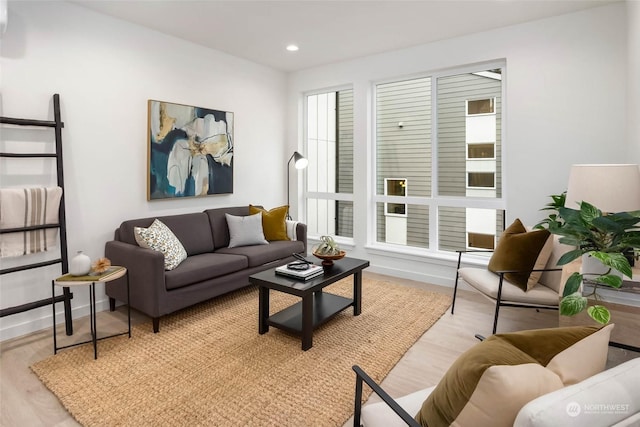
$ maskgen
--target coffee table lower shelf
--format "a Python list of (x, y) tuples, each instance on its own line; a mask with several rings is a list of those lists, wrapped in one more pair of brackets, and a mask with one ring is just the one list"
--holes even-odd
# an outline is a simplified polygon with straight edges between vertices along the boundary
[[(326, 322), (342, 311), (349, 307), (354, 305), (354, 300), (329, 293), (322, 292), (318, 292), (313, 294), (312, 329), (314, 329)], [(267, 324), (286, 331), (297, 334), (302, 334), (303, 330), (302, 301), (301, 301), (281, 311), (270, 316), (267, 320)]]

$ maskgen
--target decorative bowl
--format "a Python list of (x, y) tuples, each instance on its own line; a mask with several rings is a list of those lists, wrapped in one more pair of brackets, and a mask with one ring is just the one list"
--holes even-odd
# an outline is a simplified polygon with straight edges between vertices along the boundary
[(326, 267), (333, 265), (333, 261), (341, 259), (346, 255), (346, 252), (342, 250), (339, 254), (327, 255), (329, 254), (319, 254), (315, 252), (312, 254), (316, 257), (322, 260), (322, 265)]

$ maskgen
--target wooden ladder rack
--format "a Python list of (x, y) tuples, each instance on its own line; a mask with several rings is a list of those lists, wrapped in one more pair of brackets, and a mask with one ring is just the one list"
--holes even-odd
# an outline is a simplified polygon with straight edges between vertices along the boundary
[[(61, 257), (56, 259), (13, 267), (0, 270), (0, 275), (8, 274), (57, 264), (61, 264), (61, 273), (65, 275), (68, 271), (68, 260), (65, 203), (65, 198), (62, 151), (62, 129), (64, 125), (61, 119), (59, 94), (53, 94), (54, 121), (4, 117), (0, 117), (0, 124), (35, 127), (49, 127), (54, 129), (55, 135), (55, 153), (11, 153), (1, 152), (0, 157), (9, 158), (55, 158), (56, 164), (57, 184), (62, 190), (58, 216), (59, 220), (58, 224), (51, 224), (4, 229), (0, 230), (0, 234), (59, 228), (60, 249)], [(64, 302), (66, 333), (72, 336), (73, 330), (71, 311), (71, 300), (73, 296), (68, 287), (63, 287), (63, 295), (31, 302), (12, 307), (0, 309), (0, 317), (12, 315), (59, 302)]]

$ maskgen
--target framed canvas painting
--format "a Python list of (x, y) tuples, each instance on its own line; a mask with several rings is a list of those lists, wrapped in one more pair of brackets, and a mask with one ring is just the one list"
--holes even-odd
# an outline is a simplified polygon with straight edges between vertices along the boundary
[(147, 200), (167, 199), (189, 197), (199, 197), (211, 195), (233, 193), (233, 125), (234, 113), (153, 100), (148, 100), (148, 173)]

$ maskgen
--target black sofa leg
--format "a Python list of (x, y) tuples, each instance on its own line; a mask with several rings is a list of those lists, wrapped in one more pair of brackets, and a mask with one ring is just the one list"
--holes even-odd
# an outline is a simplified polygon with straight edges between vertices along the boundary
[(159, 331), (159, 322), (160, 318), (159, 317), (155, 317), (152, 319), (153, 325), (153, 331), (154, 333), (158, 333)]
[(116, 300), (113, 298), (109, 297), (109, 308), (111, 312), (115, 311), (116, 305)]

